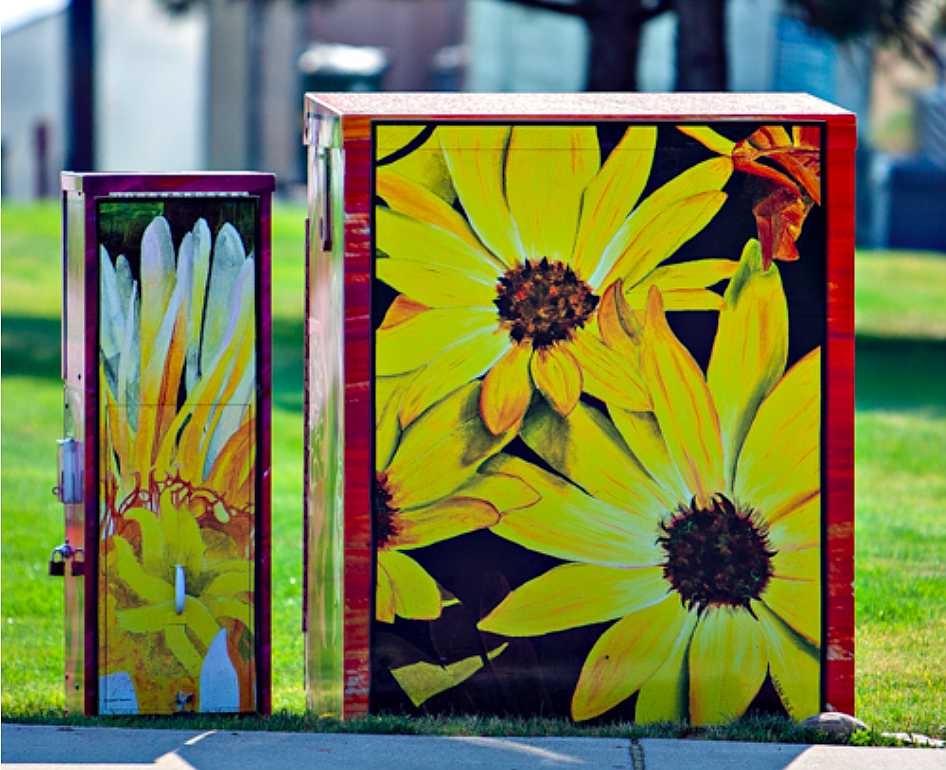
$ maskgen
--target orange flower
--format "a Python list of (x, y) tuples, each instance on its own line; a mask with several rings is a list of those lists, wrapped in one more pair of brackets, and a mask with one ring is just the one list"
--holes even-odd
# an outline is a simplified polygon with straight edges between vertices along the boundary
[(763, 126), (741, 142), (734, 143), (705, 126), (679, 126), (682, 132), (696, 139), (713, 151), (732, 158), (734, 170), (740, 171), (769, 179), (778, 187), (752, 209), (756, 219), (763, 257), (763, 265), (766, 270), (773, 260), (793, 261), (799, 259), (795, 243), (800, 233), (805, 217), (814, 204), (821, 204), (821, 178), (820, 127), (811, 125), (792, 126), (792, 134), (780, 126)]

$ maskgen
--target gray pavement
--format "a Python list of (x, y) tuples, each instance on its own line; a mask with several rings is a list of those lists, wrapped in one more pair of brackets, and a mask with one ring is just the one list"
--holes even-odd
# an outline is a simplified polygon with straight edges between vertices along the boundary
[(163, 770), (280, 770), (287, 768), (366, 770), (456, 770), (532, 770), (549, 768), (627, 770), (946, 770), (946, 749), (878, 748), (645, 739), (633, 744), (627, 740), (608, 738), (493, 738), (397, 736), (173, 730), (32, 726), (4, 723), (0, 729), (0, 762), (11, 770), (140, 770), (148, 767)]

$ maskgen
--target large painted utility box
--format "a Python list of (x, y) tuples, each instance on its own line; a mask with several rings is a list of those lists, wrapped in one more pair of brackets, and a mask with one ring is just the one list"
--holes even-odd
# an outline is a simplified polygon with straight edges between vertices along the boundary
[(513, 714), (714, 724), (751, 712), (774, 712), (800, 719), (830, 708), (853, 712), (853, 393), (854, 115), (807, 95), (584, 95), (307, 94), (309, 186), (306, 425), (306, 675), (310, 710), (347, 717), (368, 712)]
[(65, 173), (62, 180), (63, 232), (63, 330), (64, 428), (56, 492), (65, 509), (65, 542), (51, 553), (50, 573), (65, 581), (66, 709), (85, 714), (170, 714), (184, 712), (270, 712), (270, 218), (274, 176), (261, 174), (130, 175)]

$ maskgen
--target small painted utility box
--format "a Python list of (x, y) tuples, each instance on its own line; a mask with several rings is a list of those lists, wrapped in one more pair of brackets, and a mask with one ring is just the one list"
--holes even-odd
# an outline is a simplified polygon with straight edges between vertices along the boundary
[(807, 95), (584, 95), (308, 94), (306, 100), (309, 188), (306, 427), (306, 671), (309, 708), (321, 714), (351, 715), (380, 711), (564, 716), (577, 720), (679, 720), (712, 725), (758, 710), (801, 719), (828, 708), (853, 712), (853, 356), (854, 115)]
[(64, 440), (60, 441), (60, 478), (55, 491), (65, 508), (65, 542), (51, 554), (50, 573), (65, 578), (66, 703), (68, 710), (89, 714), (170, 714), (182, 712), (270, 712), (270, 218), (274, 176), (261, 174), (65, 174), (62, 179), (63, 225), (63, 378), (65, 382)]

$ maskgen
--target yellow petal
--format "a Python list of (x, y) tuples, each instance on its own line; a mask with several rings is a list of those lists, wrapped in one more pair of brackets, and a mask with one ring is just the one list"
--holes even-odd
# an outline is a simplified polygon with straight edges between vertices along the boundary
[(767, 271), (763, 269), (761, 249), (757, 240), (750, 240), (744, 249), (738, 270), (728, 285), (725, 295), (726, 307), (720, 312), (718, 327), (707, 374), (707, 383), (719, 416), (728, 485), (732, 484), (736, 461), (747, 433), (760, 404), (776, 384), (784, 371), (788, 348), (788, 309), (777, 266), (773, 263)]
[[(671, 289), (663, 294), (664, 306), (666, 311), (699, 310), (719, 311), (725, 307), (725, 302), (722, 296), (712, 291), (704, 289)], [(646, 306), (646, 299), (653, 284), (648, 278), (626, 294), (628, 305), (635, 311), (643, 310)]]
[(683, 124), (677, 126), (678, 130), (692, 137), (711, 150), (725, 156), (731, 156), (735, 148), (735, 143), (719, 134), (715, 131), (707, 126), (690, 125)]
[(165, 633), (165, 640), (168, 648), (174, 656), (182, 665), (190, 677), (196, 680), (199, 676), (202, 665), (202, 657), (189, 637), (183, 625), (167, 626)]
[(499, 472), (519, 478), (540, 495), (540, 499), (527, 507), (507, 511), (491, 531), (497, 535), (530, 549), (566, 560), (613, 566), (648, 567), (658, 565), (662, 559), (662, 553), (656, 543), (656, 526), (653, 519), (637, 515), (591, 497), (567, 482), (517, 458), (499, 454), (484, 467), (488, 472)]
[(375, 416), (376, 420), (375, 441), (375, 457), (376, 467), (379, 471), (386, 469), (395, 452), (401, 433), (401, 426), (398, 417), (403, 397), (413, 378), (413, 372), (403, 375), (388, 377), (376, 376), (374, 380), (375, 392)]
[[(231, 432), (230, 437), (219, 451), (211, 467), (206, 473), (206, 486), (222, 494), (231, 506), (242, 507), (250, 501), (241, 498), (240, 489), (252, 473), (251, 468), (255, 455), (255, 413), (251, 406), (246, 407), (229, 405), (221, 409), (235, 417), (240, 416), (239, 426)], [(231, 429), (227, 426), (225, 431), (229, 433)]]
[(582, 372), (578, 362), (566, 346), (557, 345), (538, 350), (532, 358), (530, 368), (535, 385), (554, 408), (562, 415), (569, 415), (577, 404), (582, 390)]
[[(477, 654), (454, 663), (443, 666), (423, 661), (398, 668), (391, 669), (391, 673), (415, 706), (419, 706), (432, 697), (465, 681), (483, 667), (483, 658)], [(488, 658), (492, 660), (504, 651), (508, 645), (504, 644), (489, 653)]]
[(186, 314), (185, 295), (190, 285), (191, 275), (186, 266), (178, 276), (158, 329), (152, 341), (152, 347), (145, 347), (142, 336), (142, 349), (147, 357), (142, 363), (140, 386), (142, 403), (156, 406), (152, 412), (154, 421), (140, 420), (136, 437), (134, 460), (135, 468), (150, 468), (157, 456), (160, 444), (177, 411), (177, 397), (186, 351)]
[(758, 510), (771, 525), (816, 495), (820, 491), (821, 363), (819, 348), (806, 356), (790, 369), (760, 407), (747, 435), (737, 465), (734, 490), (736, 498)]
[(422, 312), (396, 325), (377, 329), (375, 341), (375, 371), (378, 376), (390, 376), (412, 371), (427, 364), (450, 347), (460, 344), (471, 337), (497, 330), (497, 315), (494, 309), (475, 307), (456, 307), (445, 309), (433, 309)]
[(687, 490), (682, 478), (669, 453), (658, 423), (652, 412), (628, 411), (612, 407), (609, 411), (612, 420), (628, 446), (651, 476), (658, 482), (670, 497), (680, 503), (685, 504), (689, 502)]
[[(171, 583), (157, 575), (144, 570), (141, 564), (135, 557), (132, 547), (122, 537), (113, 538), (114, 549), (110, 555), (108, 561), (110, 566), (114, 565), (115, 576), (129, 589), (144, 602), (151, 605), (157, 605), (171, 601), (174, 597), (174, 588)], [(149, 563), (154, 561), (156, 556), (150, 553), (147, 557)]]
[(666, 721), (683, 721), (689, 718), (689, 687), (688, 658), (693, 631), (697, 621), (697, 613), (687, 613), (685, 621), (664, 662), (657, 671), (641, 686), (635, 708), (635, 722), (642, 724)]
[[(209, 618), (228, 618), (241, 621), (248, 629), (252, 629), (252, 612), (249, 604), (241, 600), (225, 596), (206, 596), (202, 595), (201, 599), (206, 605)], [(206, 631), (212, 641), (213, 628), (207, 622)]]
[(436, 582), (419, 564), (408, 556), (397, 551), (378, 551), (378, 571), (383, 570), (389, 579), (393, 595), (396, 615), (410, 619), (431, 620), (441, 616), (441, 596)]
[(398, 325), (414, 318), (422, 313), (432, 309), (400, 293), (394, 300), (387, 310), (379, 328), (384, 329), (390, 329)]
[(661, 567), (625, 569), (589, 564), (566, 564), (554, 568), (514, 590), (478, 624), (479, 630), (511, 637), (538, 636), (563, 630), (616, 619), (657, 603), (667, 596), (669, 585), (663, 578)]
[(642, 366), (653, 400), (653, 409), (669, 451), (685, 483), (700, 505), (707, 506), (712, 495), (724, 489), (723, 460), (718, 418), (700, 368), (685, 347), (678, 341), (666, 321), (659, 291), (652, 287), (648, 304), (645, 327)]
[(383, 554), (386, 558), (387, 552), (378, 552), (378, 559), (376, 581), (376, 591), (375, 614), (378, 621), (389, 623), (393, 623), (395, 619), (395, 599), (392, 579), (384, 567), (384, 561)]
[(681, 606), (677, 595), (673, 594), (656, 604), (629, 615), (616, 623), (605, 632), (594, 646), (584, 664), (572, 702), (572, 716), (577, 721), (589, 719), (602, 714), (627, 698), (637, 690), (660, 668), (670, 654), (686, 623), (688, 614)]
[[(653, 162), (657, 131), (655, 126), (634, 126), (628, 129), (599, 172), (587, 187), (582, 204), (581, 219), (572, 266), (581, 277), (589, 277), (595, 273), (607, 246), (636, 204), (648, 180)], [(602, 275), (607, 273), (611, 265), (601, 265)]]
[(642, 340), (642, 330), (624, 296), (623, 282), (619, 280), (609, 286), (602, 297), (598, 309), (598, 326), (602, 341), (619, 356), (629, 362), (633, 368), (640, 370), (640, 347)]
[(377, 277), (399, 291), (430, 307), (471, 306), (489, 306), (496, 297), (495, 285), (502, 270), (481, 252), (453, 234), (433, 225), (416, 220), (382, 207), (375, 209), (377, 246), (388, 257), (376, 260)]
[(586, 392), (612, 406), (641, 411), (650, 409), (651, 405), (650, 398), (637, 363), (637, 355), (627, 359), (619, 351), (609, 347), (587, 329), (578, 329), (568, 347), (581, 367), (583, 388)]
[(727, 198), (721, 190), (732, 174), (732, 161), (728, 158), (715, 158), (688, 169), (647, 197), (621, 228), (609, 245), (602, 263), (614, 262), (607, 274), (597, 273), (588, 281), (593, 287), (609, 285), (618, 278), (624, 278), (627, 287), (632, 286), (673, 253), (684, 243), (703, 229), (715, 215)]
[(400, 418), (402, 426), (408, 426), (432, 405), (460, 387), (485, 373), (500, 360), (509, 348), (509, 339), (501, 330), (482, 328), (443, 350), (413, 377), (406, 389), (401, 405)]
[(245, 569), (238, 571), (229, 571), (215, 577), (206, 588), (202, 590), (202, 595), (206, 594), (220, 596), (227, 596), (253, 591), (252, 578), (249, 563), (244, 561)]
[(509, 349), (491, 368), (484, 379), (480, 399), (481, 413), (487, 427), (493, 434), (499, 434), (511, 429), (520, 423), (531, 401), (533, 386), (529, 370), (529, 365), (532, 354), (532, 345), (527, 341), (512, 345)]
[(169, 621), (174, 618), (178, 617), (174, 609), (174, 603), (173, 599), (166, 602), (143, 607), (138, 607), (117, 611), (116, 614), (119, 630), (126, 633), (143, 634), (158, 633), (170, 626)]
[(507, 126), (473, 126), (439, 125), (436, 134), (441, 143), (453, 183), (472, 227), (491, 253), (509, 267), (525, 262), (525, 254), (506, 202), (504, 171), (507, 147), (511, 129)]
[(690, 698), (690, 717), (693, 725), (708, 725), (725, 724), (742, 716), (764, 682), (767, 670), (767, 647), (764, 634), (758, 621), (746, 610), (726, 607), (715, 608), (711, 607), (703, 613), (692, 638), (689, 656)]
[(499, 522), (500, 514), (489, 502), (469, 497), (452, 497), (434, 504), (401, 512), (397, 517), (399, 531), (391, 543), (395, 548), (406, 549), (423, 547), (479, 529), (486, 528)]
[(199, 599), (192, 596), (185, 596), (184, 618), (186, 618), (187, 628), (195, 635), (205, 648), (209, 647), (221, 627), (215, 618)]
[[(436, 130), (430, 131), (427, 140), (421, 140), (420, 134), (427, 130), (429, 126), (387, 125), (378, 127), (376, 134), (378, 157), (383, 160), (377, 166), (390, 169), (403, 177), (423, 186), (450, 203), (456, 198)], [(423, 142), (417, 148), (400, 157), (392, 158), (393, 153), (406, 149), (409, 144), (415, 143), (419, 140)]]
[(501, 514), (533, 505), (541, 499), (539, 492), (518, 477), (500, 472), (489, 471), (486, 466), (457, 490), (456, 496), (478, 499), (489, 503)]
[(412, 125), (398, 124), (396, 125), (379, 125), (376, 130), (375, 157), (377, 161), (385, 161), (388, 157), (400, 151), (413, 142), (426, 130), (427, 126), (421, 125)]
[(521, 434), (527, 445), (557, 472), (570, 479), (597, 498), (626, 511), (629, 517), (639, 517), (642, 522), (651, 527), (673, 504), (675, 500), (665, 494), (644, 469), (611, 423), (600, 412), (580, 402), (567, 419), (548, 408), (534, 407), (524, 425)]
[(206, 436), (212, 435), (220, 416), (214, 405), (226, 403), (244, 380), (244, 376), (254, 360), (255, 336), (252, 331), (255, 319), (255, 295), (252, 259), (245, 262), (234, 288), (236, 294), (226, 334), (216, 355), (202, 366), (202, 375), (168, 429), (157, 456), (156, 467), (169, 467), (173, 456), (188, 480), (200, 481), (210, 443), (204, 440)]
[(817, 493), (791, 510), (787, 512), (769, 527), (769, 540), (773, 548), (779, 552), (799, 550), (819, 546), (821, 542), (821, 493)]
[(821, 548), (816, 547), (803, 550), (779, 553), (773, 559), (774, 574), (763, 595), (764, 602), (772, 611), (811, 643), (817, 645), (821, 637), (820, 611), (822, 590), (821, 581)]
[(497, 268), (502, 269), (502, 265), (491, 255), (486, 252), (465, 220), (452, 206), (439, 195), (395, 172), (389, 167), (378, 167), (376, 175), (376, 193), (385, 200), (391, 209), (419, 221), (434, 225), (460, 238), (482, 254), (483, 258), (496, 264)]
[(715, 284), (733, 277), (741, 263), (732, 260), (722, 259), (697, 259), (690, 261), (657, 268), (650, 273), (646, 281), (659, 287), (663, 293), (676, 290), (685, 290), (709, 287)]
[(543, 258), (570, 263), (577, 231), (584, 189), (599, 170), (600, 159), (596, 130), (593, 126), (520, 125), (513, 127), (507, 152), (505, 174), (507, 201), (524, 247), (526, 259), (537, 260)]
[(753, 608), (765, 633), (768, 646), (770, 673), (783, 704), (793, 720), (800, 721), (821, 711), (820, 680), (820, 655), (818, 647), (807, 643), (776, 616), (761, 602), (753, 602)]
[(470, 478), (483, 461), (500, 450), (514, 435), (509, 432), (493, 436), (486, 428), (479, 414), (479, 383), (470, 383), (434, 406), (403, 432), (400, 445), (386, 472), (394, 506), (401, 509), (419, 507), (446, 498)]
[[(133, 508), (125, 513), (125, 518), (129, 519), (138, 523), (142, 533), (141, 546), (141, 563), (144, 569), (154, 575), (161, 574), (167, 565), (166, 549), (163, 530), (158, 519), (152, 511), (141, 508)], [(124, 548), (128, 546), (123, 539), (115, 539), (116, 548)], [(163, 601), (170, 597), (164, 596), (158, 601)], [(123, 546), (118, 545), (123, 542)]]
[(160, 500), (161, 521), (168, 550), (168, 555), (178, 563), (182, 564), (188, 572), (195, 575), (200, 573), (204, 547), (199, 525), (190, 511), (183, 507), (179, 509), (174, 505), (172, 493), (168, 490), (163, 493)]

